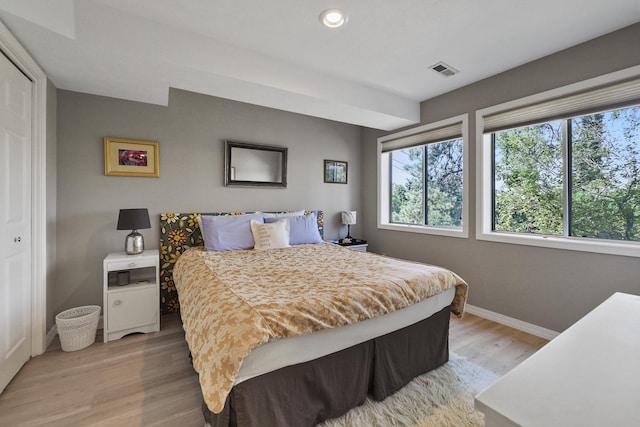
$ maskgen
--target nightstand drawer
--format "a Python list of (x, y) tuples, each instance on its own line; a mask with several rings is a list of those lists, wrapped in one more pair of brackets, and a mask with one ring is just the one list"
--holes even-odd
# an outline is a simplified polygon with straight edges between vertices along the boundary
[(158, 299), (157, 290), (157, 286), (155, 285), (132, 289), (124, 289), (121, 291), (110, 291), (107, 296), (108, 312), (107, 326), (109, 331), (116, 331), (154, 323), (157, 321)]
[(155, 260), (148, 257), (140, 259), (133, 259), (125, 261), (110, 262), (106, 265), (108, 265), (108, 271), (114, 271), (132, 269), (148, 267), (154, 267), (156, 264)]

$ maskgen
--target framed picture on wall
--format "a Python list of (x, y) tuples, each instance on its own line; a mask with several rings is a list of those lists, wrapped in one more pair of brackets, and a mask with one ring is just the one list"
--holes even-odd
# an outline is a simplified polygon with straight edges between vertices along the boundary
[(328, 160), (324, 160), (324, 183), (332, 183), (347, 184), (348, 170), (348, 162), (344, 161)]
[(147, 141), (108, 137), (104, 137), (105, 164), (105, 175), (116, 176), (153, 177), (159, 177), (159, 144), (155, 141)]

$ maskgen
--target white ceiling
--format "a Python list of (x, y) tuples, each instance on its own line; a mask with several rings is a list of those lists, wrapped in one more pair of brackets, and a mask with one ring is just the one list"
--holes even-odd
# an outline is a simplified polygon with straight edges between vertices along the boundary
[[(0, 0), (0, 18), (41, 66), (57, 88), (164, 105), (171, 87), (374, 128), (390, 130), (419, 122), (419, 102), (640, 21), (640, 0), (266, 0)], [(350, 21), (340, 29), (327, 29), (319, 23), (318, 14), (329, 7), (339, 7), (347, 13)], [(448, 79), (427, 68), (440, 60), (461, 71)]]

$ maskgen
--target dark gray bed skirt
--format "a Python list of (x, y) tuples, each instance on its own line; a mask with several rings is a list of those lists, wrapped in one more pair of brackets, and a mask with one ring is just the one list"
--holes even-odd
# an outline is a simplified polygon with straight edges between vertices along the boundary
[(352, 408), (363, 403), (367, 394), (380, 401), (397, 391), (415, 377), (438, 367), (447, 362), (449, 357), (448, 342), (450, 307), (446, 307), (428, 318), (410, 326), (312, 361), (286, 367), (243, 382), (235, 386), (228, 397), (223, 412), (214, 415), (203, 402), (203, 413), (206, 421), (213, 427), (300, 427), (313, 426), (326, 419), (341, 416)]

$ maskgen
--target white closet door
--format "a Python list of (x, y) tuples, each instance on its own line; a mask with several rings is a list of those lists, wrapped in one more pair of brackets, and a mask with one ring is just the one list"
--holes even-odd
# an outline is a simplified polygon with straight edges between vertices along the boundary
[(29, 358), (31, 353), (31, 205), (31, 97), (32, 83), (0, 52), (0, 308), (0, 393)]

